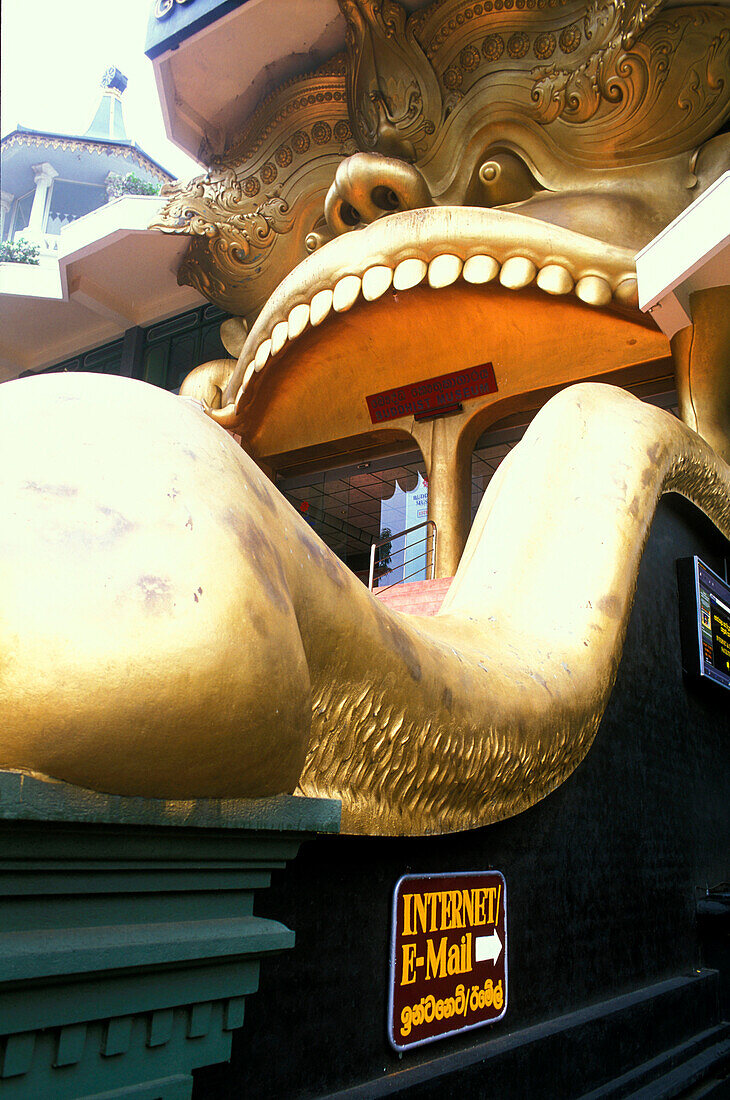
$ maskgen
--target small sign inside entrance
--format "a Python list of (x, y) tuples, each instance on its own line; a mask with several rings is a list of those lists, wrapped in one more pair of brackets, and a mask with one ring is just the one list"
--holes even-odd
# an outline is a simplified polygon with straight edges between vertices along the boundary
[(422, 417), (457, 407), (465, 400), (498, 391), (492, 363), (481, 365), (366, 396), (370, 417), (373, 424), (408, 416)]
[(403, 876), (396, 886), (393, 904), (388, 1038), (394, 1049), (401, 1051), (500, 1020), (507, 1009), (506, 883), (500, 872), (490, 872)]

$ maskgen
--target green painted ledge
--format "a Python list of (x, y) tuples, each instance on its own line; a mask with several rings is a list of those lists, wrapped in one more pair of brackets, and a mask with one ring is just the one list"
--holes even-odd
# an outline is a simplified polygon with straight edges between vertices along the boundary
[(329, 833), (339, 833), (341, 805), (339, 801), (283, 795), (259, 799), (198, 799), (182, 801), (119, 796), (94, 792), (59, 781), (39, 778), (16, 771), (0, 771), (0, 819), (81, 822), (128, 825), (242, 829), (282, 832), (295, 831)]
[(254, 916), (254, 892), (269, 885), (272, 870), (284, 868), (306, 838), (339, 831), (340, 803), (286, 796), (260, 800), (195, 800), (180, 802), (104, 795), (14, 772), (0, 772), (0, 1095), (6, 1100), (52, 1097), (56, 1100), (131, 1098), (138, 1100), (188, 1100), (192, 1089), (192, 1069), (229, 1058), (232, 1031), (243, 1023), (245, 997), (257, 989), (261, 958), (293, 948), (295, 934), (280, 923)]

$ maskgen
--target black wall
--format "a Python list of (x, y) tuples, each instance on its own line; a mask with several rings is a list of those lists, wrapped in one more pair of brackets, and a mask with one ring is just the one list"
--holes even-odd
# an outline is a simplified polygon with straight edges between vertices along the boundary
[[(198, 1071), (194, 1096), (197, 1100), (255, 1095), (258, 1099), (312, 1096), (368, 1081), (399, 1068), (472, 1046), (527, 1025), (674, 975), (688, 974), (703, 964), (695, 917), (698, 891), (730, 877), (730, 693), (686, 683), (681, 670), (675, 560), (696, 553), (721, 576), (730, 547), (704, 517), (679, 497), (667, 497), (660, 507), (642, 564), (634, 610), (616, 686), (597, 738), (585, 761), (560, 789), (529, 811), (500, 824), (442, 838), (406, 839), (327, 838), (306, 843), (295, 862), (259, 898), (257, 912), (280, 920), (296, 931), (296, 949), (262, 964), (260, 991), (247, 1000), (245, 1027), (235, 1035), (231, 1064)], [(508, 886), (509, 1004), (505, 1019), (494, 1026), (397, 1056), (388, 1047), (386, 1028), (391, 898), (394, 884), (403, 873), (492, 869), (503, 871)], [(489, 1095), (481, 1083), (459, 1088), (459, 1097)], [(455, 1095), (443, 1081), (436, 1095)]]

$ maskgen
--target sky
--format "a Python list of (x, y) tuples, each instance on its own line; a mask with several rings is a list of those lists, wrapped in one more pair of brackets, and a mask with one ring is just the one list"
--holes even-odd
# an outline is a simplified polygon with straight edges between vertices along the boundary
[(200, 167), (166, 138), (152, 66), (143, 53), (151, 0), (1, 0), (1, 68), (0, 109), (3, 136), (19, 124), (35, 129), (64, 133), (83, 133), (90, 124), (101, 95), (100, 81), (106, 68), (113, 64), (127, 76), (129, 83), (123, 99), (127, 135), (173, 174), (187, 178), (200, 172)]

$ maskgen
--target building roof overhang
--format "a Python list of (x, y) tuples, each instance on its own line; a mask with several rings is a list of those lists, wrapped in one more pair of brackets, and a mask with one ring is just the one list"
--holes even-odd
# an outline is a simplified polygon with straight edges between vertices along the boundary
[(176, 271), (187, 247), (187, 238), (147, 229), (158, 215), (164, 201), (154, 197), (127, 196), (111, 202), (63, 228), (59, 238), (58, 259), (45, 259), (37, 266), (8, 263), (0, 264), (0, 381), (12, 378), (26, 370), (37, 370), (121, 336), (127, 328), (147, 325), (206, 302), (193, 288), (178, 285)]
[(142, 169), (162, 182), (174, 179), (173, 175), (133, 141), (108, 138), (101, 140), (80, 135), (52, 133), (19, 126), (3, 137), (0, 146), (2, 157), (3, 190), (13, 195), (23, 194), (33, 187), (32, 164), (48, 160), (63, 178), (81, 182), (102, 184), (110, 171), (124, 173), (135, 168)]
[[(286, 81), (311, 71), (345, 48), (346, 23), (336, 0), (244, 0), (190, 0), (182, 4), (171, 0), (153, 0), (145, 52), (153, 64), (167, 133), (171, 140), (194, 158), (205, 162), (210, 155), (222, 152), (261, 100)], [(423, 7), (428, 0), (401, 0), (408, 11)]]
[(727, 213), (730, 208), (730, 170), (718, 179), (643, 249), (637, 254), (636, 263), (640, 308), (650, 315), (669, 338), (692, 323), (691, 295), (697, 291), (730, 284), (730, 221)]
[[(285, 82), (313, 70), (345, 48), (346, 22), (337, 0), (151, 0), (145, 52), (153, 64), (167, 135), (176, 145), (203, 164), (224, 151), (262, 99)], [(411, 12), (432, 4), (435, 0), (398, 0), (403, 8)], [(666, 7), (700, 5), (704, 0), (666, 0)], [(728, 6), (730, 0), (715, 0), (721, 6)]]

